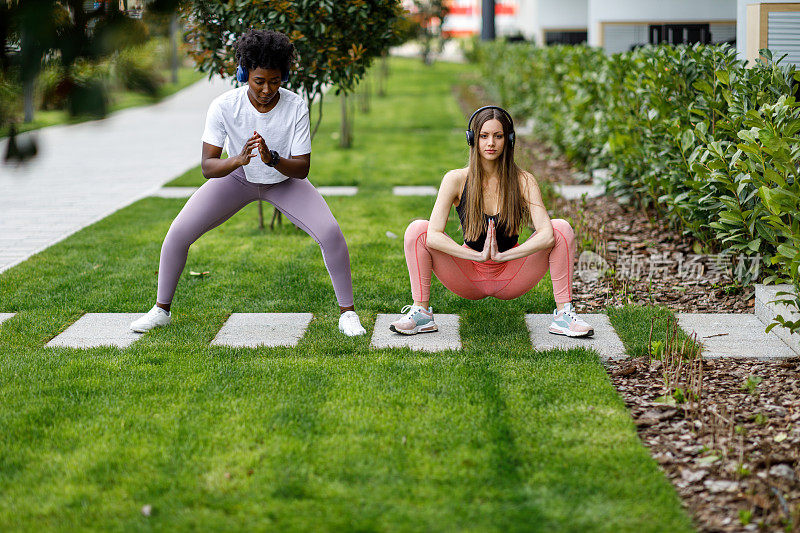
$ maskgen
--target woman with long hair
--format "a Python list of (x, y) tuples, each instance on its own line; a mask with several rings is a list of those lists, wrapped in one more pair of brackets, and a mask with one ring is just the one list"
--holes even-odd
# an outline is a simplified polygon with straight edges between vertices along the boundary
[[(292, 222), (311, 236), (320, 246), (340, 309), (339, 330), (347, 336), (366, 334), (353, 307), (353, 293), (348, 248), (340, 228), (324, 199), (307, 178), (310, 167), (311, 144), (308, 106), (300, 95), (281, 87), (288, 79), (289, 70), (294, 59), (294, 46), (285, 34), (272, 31), (251, 30), (240, 37), (236, 44), (237, 80), (244, 84), (217, 97), (210, 105), (202, 138), (202, 172), (207, 181), (190, 198), (172, 224), (164, 240), (161, 252), (156, 303), (150, 311), (131, 324), (131, 329), (140, 333), (171, 322), (171, 302), (191, 244), (208, 231), (223, 223), (249, 203), (260, 199), (271, 203)], [(221, 159), (223, 146), (229, 157)]]
[[(468, 167), (445, 173), (429, 220), (416, 220), (409, 225), (404, 235), (404, 250), (410, 277), (413, 304), (403, 308), (404, 316), (390, 325), (392, 331), (408, 335), (438, 330), (430, 303), (430, 286), (432, 272), (452, 292), (467, 299), (476, 300), (491, 296), (505, 300), (516, 298), (528, 292), (550, 271), (556, 304), (550, 329), (551, 333), (576, 337), (593, 335), (593, 328), (578, 316), (573, 308), (571, 286), (576, 243), (572, 228), (565, 219), (550, 219), (534, 176), (518, 167), (514, 160), (514, 130), (510, 114), (497, 106), (486, 106), (476, 111), (468, 122), (467, 141), (470, 148)], [(465, 242), (460, 246), (444, 232), (451, 206), (455, 206), (461, 223)], [(518, 244), (519, 229), (526, 223), (532, 223), (535, 231), (524, 243)]]

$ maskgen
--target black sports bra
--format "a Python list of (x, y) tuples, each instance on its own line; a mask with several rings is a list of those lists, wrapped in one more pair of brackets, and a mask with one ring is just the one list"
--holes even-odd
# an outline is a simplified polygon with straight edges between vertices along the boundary
[[(502, 252), (514, 247), (518, 242), (518, 234), (509, 234), (505, 227), (500, 225), (499, 220), (499, 214), (495, 215), (488, 215), (484, 213), (486, 228), (489, 220), (494, 220), (496, 229), (498, 251)], [(464, 201), (466, 193), (466, 180), (461, 195), (461, 199), (456, 207), (456, 211), (459, 217), (462, 228), (462, 233), (464, 233), (465, 214), (464, 213)], [(464, 240), (465, 244), (474, 250), (478, 251), (482, 251), (484, 247), (486, 235), (486, 230), (474, 241)]]

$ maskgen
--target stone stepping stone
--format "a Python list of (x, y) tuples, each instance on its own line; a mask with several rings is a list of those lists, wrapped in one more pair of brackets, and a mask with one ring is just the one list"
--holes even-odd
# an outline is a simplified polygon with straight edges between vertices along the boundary
[(435, 321), (440, 331), (407, 336), (389, 331), (389, 325), (404, 315), (398, 314), (377, 314), (371, 344), (372, 348), (398, 348), (407, 347), (415, 351), (437, 352), (447, 350), (461, 350), (461, 344), (459, 330), (459, 316), (451, 314), (434, 314)]
[(304, 334), (313, 317), (312, 313), (233, 313), (219, 331), (211, 343), (216, 346), (245, 347), (255, 348), (261, 346), (271, 347), (286, 346), (296, 346)]
[(623, 343), (611, 325), (607, 315), (600, 313), (580, 313), (581, 317), (595, 329), (592, 337), (570, 337), (549, 333), (549, 327), (552, 321), (552, 314), (525, 314), (526, 325), (530, 333), (530, 338), (534, 350), (567, 349), (578, 347), (584, 347), (596, 350), (599, 354), (602, 360), (627, 358)]
[(397, 196), (436, 196), (438, 192), (438, 188), (431, 186), (395, 186), (393, 189), (393, 194)]
[(316, 188), (322, 196), (352, 196), (356, 195), (358, 191), (358, 187), (354, 186), (320, 186)]
[(729, 313), (675, 313), (679, 326), (690, 336), (697, 332), (697, 341), (703, 344), (703, 358), (743, 358), (769, 360), (788, 358), (797, 355), (777, 335), (764, 333), (765, 325), (753, 314)]
[(566, 199), (571, 200), (580, 199), (583, 194), (587, 194), (587, 198), (592, 198), (601, 196), (605, 194), (605, 187), (598, 185), (568, 185), (556, 184), (555, 187), (556, 192)]
[(5, 321), (13, 317), (17, 313), (0, 313), (0, 324), (1, 324)]
[(592, 177), (594, 181), (607, 181), (612, 177), (612, 173), (610, 169), (606, 168), (599, 169), (594, 169), (592, 172)]
[(46, 346), (51, 347), (90, 348), (105, 346), (114, 346), (120, 348), (126, 348), (144, 334), (132, 332), (129, 328), (131, 322), (140, 317), (143, 313), (86, 313), (64, 331), (49, 342)]
[(162, 187), (154, 192), (151, 196), (165, 198), (188, 198), (198, 190), (198, 187)]
[[(794, 308), (781, 303), (770, 303), (775, 299), (792, 299), (792, 297), (787, 295), (778, 295), (777, 292), (788, 292), (794, 294), (795, 291), (792, 285), (788, 284), (769, 285), (755, 284), (755, 302), (754, 311), (755, 315), (765, 326), (771, 323), (776, 315), (780, 315), (787, 320), (795, 321), (800, 320), (800, 314)], [(791, 334), (789, 330), (778, 325), (770, 331), (770, 335), (774, 333), (800, 356), (800, 335), (795, 334)]]

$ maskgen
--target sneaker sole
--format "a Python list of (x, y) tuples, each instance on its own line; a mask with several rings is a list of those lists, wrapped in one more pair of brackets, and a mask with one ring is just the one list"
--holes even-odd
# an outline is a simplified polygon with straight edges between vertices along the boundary
[(396, 329), (394, 325), (390, 325), (389, 329), (394, 332), (399, 334), (408, 335), (413, 335), (419, 333), (435, 332), (438, 331), (438, 326), (434, 324), (433, 326), (417, 326), (412, 330), (405, 331)]
[(341, 333), (346, 336), (351, 337), (361, 336), (366, 335), (366, 330), (363, 329), (355, 333), (351, 334), (346, 333), (343, 329), (339, 328), (340, 333)]
[(135, 328), (131, 326), (129, 329), (134, 332), (139, 333), (145, 333), (153, 329), (160, 327), (164, 327), (168, 325), (170, 323), (166, 324), (155, 325), (149, 328), (142, 328), (144, 327)]
[(552, 325), (549, 329), (550, 334), (562, 335), (570, 337), (586, 337), (593, 336), (594, 333), (593, 328), (584, 333), (580, 332), (575, 332), (568, 330), (563, 330), (555, 328)]

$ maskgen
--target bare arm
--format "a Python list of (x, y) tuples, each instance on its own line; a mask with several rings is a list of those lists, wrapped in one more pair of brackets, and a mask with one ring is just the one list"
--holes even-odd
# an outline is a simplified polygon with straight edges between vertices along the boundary
[(521, 245), (493, 255), (492, 259), (496, 261), (507, 261), (524, 257), (541, 250), (550, 248), (555, 244), (552, 224), (543, 202), (540, 190), (534, 177), (526, 171), (523, 175), (523, 193), (529, 209), (535, 230), (534, 234)]
[(258, 137), (254, 136), (248, 140), (240, 154), (228, 157), (227, 159), (220, 159), (222, 152), (222, 147), (218, 147), (204, 142), (202, 147), (201, 168), (203, 175), (206, 179), (223, 177), (228, 175), (237, 168), (247, 164), (257, 154), (251, 153), (253, 149), (257, 147), (258, 141)]
[[(204, 177), (208, 179), (226, 176), (238, 167), (246, 165), (258, 154), (251, 153), (254, 148), (258, 148), (263, 139), (255, 133), (248, 141), (240, 154), (224, 159), (220, 159), (222, 148), (204, 142), (202, 152), (201, 167)], [(310, 171), (310, 153), (282, 159), (274, 168), (288, 177), (299, 179), (305, 179)], [(270, 160), (270, 155), (266, 153), (266, 160)]]
[[(310, 168), (310, 161), (311, 153), (299, 155), (288, 158), (281, 158), (279, 162), (273, 168), (285, 175), (291, 178), (299, 179), (303, 179), (307, 178)], [(259, 141), (258, 146), (259, 152), (262, 162), (266, 163), (272, 160), (267, 146), (264, 139), (259, 135)]]
[(485, 240), (487, 244), (482, 253), (457, 244), (450, 236), (445, 233), (445, 228), (449, 212), (460, 191), (462, 170), (455, 170), (447, 173), (444, 177), (438, 192), (437, 198), (431, 214), (428, 227), (426, 245), (431, 248), (446, 253), (451, 256), (474, 261), (483, 262), (489, 259), (489, 239)]

